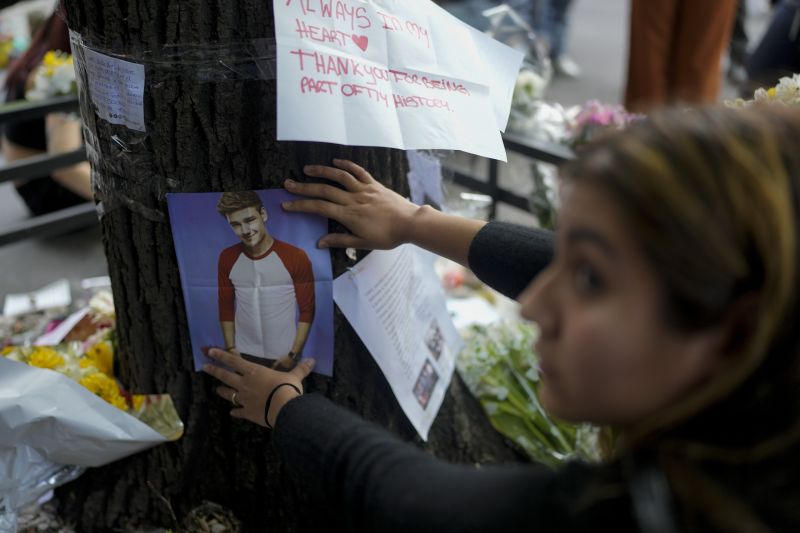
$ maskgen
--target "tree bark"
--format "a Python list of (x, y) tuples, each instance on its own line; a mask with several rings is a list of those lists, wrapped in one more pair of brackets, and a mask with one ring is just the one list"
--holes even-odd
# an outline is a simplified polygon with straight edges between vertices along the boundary
[[(259, 51), (252, 43), (274, 37), (271, 2), (262, 0), (66, 0), (65, 12), (69, 26), (91, 45), (146, 65), (145, 117), (146, 135), (102, 121), (84, 100), (82, 113), (90, 150), (105, 247), (117, 312), (117, 373), (124, 385), (135, 393), (170, 393), (186, 426), (184, 438), (88, 473), (59, 492), (63, 514), (82, 531), (105, 531), (132, 525), (174, 526), (167, 500), (178, 518), (206, 499), (232, 509), (247, 531), (316, 531), (333, 529), (335, 515), (292, 479), (271, 448), (269, 431), (229, 417), (230, 406), (214, 395), (212, 379), (194, 371), (187, 323), (165, 199), (166, 192), (199, 192), (280, 187), (284, 179), (306, 180), (300, 169), (306, 163), (329, 163), (333, 157), (351, 158), (366, 167), (385, 185), (406, 193), (404, 152), (395, 150), (276, 141), (276, 81), (264, 78), (264, 61), (242, 60), (242, 50)], [(399, 407), (382, 373), (338, 309), (335, 315), (335, 379), (311, 377), (308, 386), (404, 438), (422, 444)], [(439, 457), (457, 462), (476, 463), (517, 460), (521, 457), (490, 427), (480, 407), (456, 375), (425, 447)], [(333, 251), (334, 275), (341, 274), (349, 262), (342, 251)], [(206, 51), (204, 62), (198, 60), (200, 49)]]

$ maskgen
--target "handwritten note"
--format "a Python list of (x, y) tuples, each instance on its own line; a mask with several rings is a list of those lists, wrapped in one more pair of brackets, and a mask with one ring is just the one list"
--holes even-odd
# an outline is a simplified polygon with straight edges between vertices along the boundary
[(99, 117), (111, 123), (124, 125), (130, 129), (145, 132), (143, 104), (144, 84), (145, 77), (144, 65), (117, 59), (86, 48), (85, 54), (90, 96)]
[(302, 140), (409, 149), (458, 149), (484, 156), (506, 160), (500, 132), (506, 127), (514, 83), (523, 55), (457, 20), (429, 0), (280, 0), (274, 2), (278, 63), (278, 139), (283, 140)]

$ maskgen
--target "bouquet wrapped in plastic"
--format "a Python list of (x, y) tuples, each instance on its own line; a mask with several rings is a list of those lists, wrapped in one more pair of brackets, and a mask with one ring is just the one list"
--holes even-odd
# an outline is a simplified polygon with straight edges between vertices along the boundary
[(573, 425), (553, 418), (543, 409), (538, 397), (539, 376), (537, 359), (533, 351), (533, 343), (536, 338), (536, 330), (533, 326), (520, 322), (498, 322), (489, 326), (472, 328), (457, 364), (459, 372), (472, 393), (481, 403), (490, 421), (496, 430), (520, 446), (534, 461), (551, 466), (556, 466), (570, 459), (595, 460), (599, 458), (598, 443), (598, 429), (588, 425)]
[(130, 395), (122, 389), (113, 374), (113, 320), (109, 325), (108, 316), (100, 317), (111, 295), (102, 294), (93, 300), (93, 307), (81, 311), (75, 329), (86, 328), (84, 320), (93, 321), (100, 326), (83, 340), (66, 341), (56, 345), (6, 346), (0, 352), (0, 480), (0, 531), (16, 531), (17, 510), (37, 501), (50, 490), (79, 476), (85, 468), (104, 465), (161, 443), (180, 438), (184, 428), (168, 395)]

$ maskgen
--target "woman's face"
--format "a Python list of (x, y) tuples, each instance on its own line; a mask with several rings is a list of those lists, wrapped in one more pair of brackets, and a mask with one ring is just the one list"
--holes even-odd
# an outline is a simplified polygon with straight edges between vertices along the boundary
[(564, 419), (625, 427), (636, 423), (682, 396), (691, 388), (700, 384), (713, 368), (719, 342), (715, 331), (687, 334), (670, 327), (665, 320), (659, 282), (611, 200), (603, 191), (590, 184), (570, 184), (563, 187), (555, 259), (519, 297), (522, 316), (537, 323), (541, 329), (536, 351), (540, 357), (542, 383), (540, 389), (541, 401), (550, 412)]

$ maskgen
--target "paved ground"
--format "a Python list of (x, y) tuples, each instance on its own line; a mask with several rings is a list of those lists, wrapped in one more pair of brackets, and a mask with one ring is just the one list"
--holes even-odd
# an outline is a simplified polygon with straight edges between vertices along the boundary
[[(548, 98), (565, 104), (577, 104), (593, 98), (608, 102), (619, 102), (622, 94), (627, 56), (627, 34), (628, 0), (577, 0), (574, 7), (570, 46), (571, 54), (585, 71), (580, 80), (556, 79), (549, 91)], [(32, 240), (10, 246), (0, 247), (0, 304), (5, 293), (31, 290), (61, 277), (76, 280), (105, 273), (106, 268), (98, 231), (95, 229), (76, 233), (58, 239)], [(9, 184), (0, 185), (0, 228), (5, 228), (27, 216), (24, 208)], [(749, 22), (752, 37), (757, 37), (764, 25), (766, 18), (762, 0), (751, 0), (754, 10)], [(726, 87), (726, 94), (733, 94), (732, 88)]]

